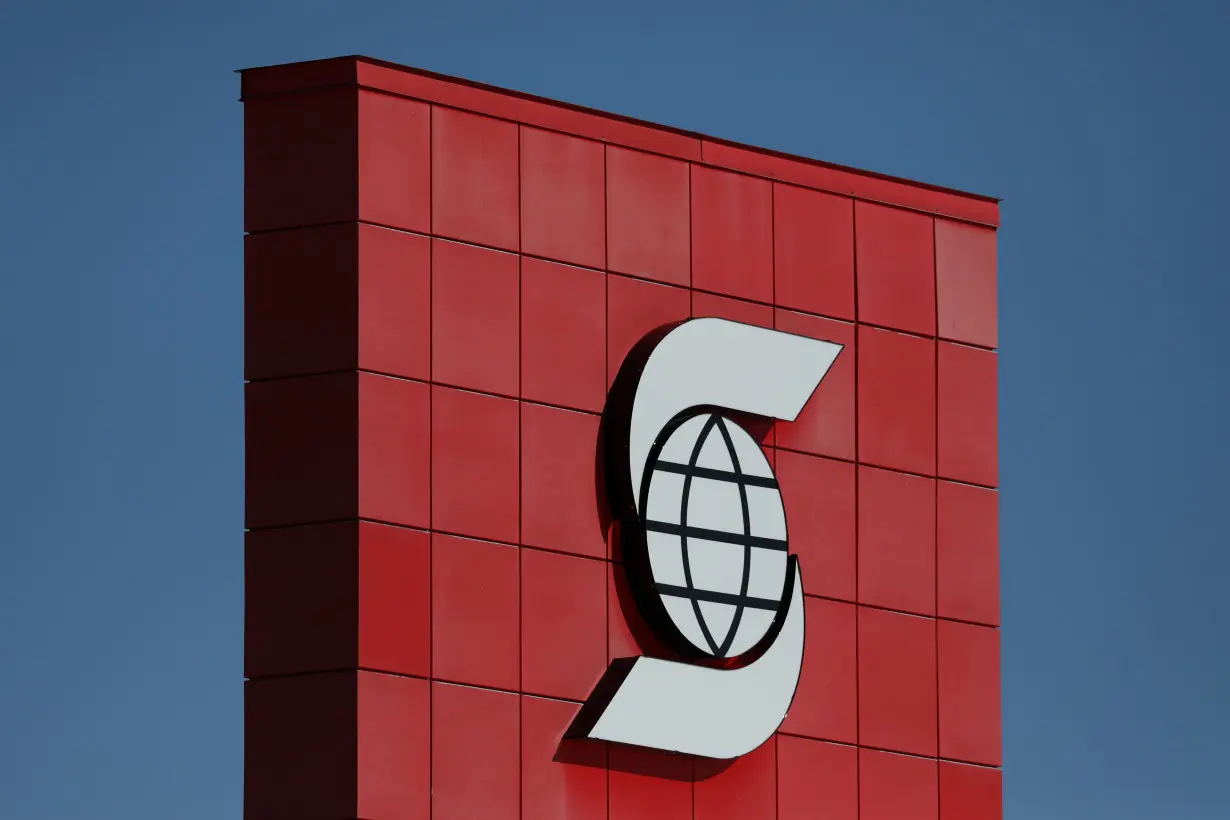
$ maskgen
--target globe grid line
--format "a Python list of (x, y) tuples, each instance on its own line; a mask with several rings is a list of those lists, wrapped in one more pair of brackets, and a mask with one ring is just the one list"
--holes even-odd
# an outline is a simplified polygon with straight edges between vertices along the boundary
[[(698, 436), (692, 450), (688, 464), (689, 472), (685, 474), (681, 497), (680, 525), (683, 530), (680, 535), (680, 545), (685, 582), (689, 591), (695, 591), (691, 570), (686, 531), (688, 506), (693, 476), (691, 469), (695, 468), (704, 444), (717, 421), (717, 414), (710, 414)], [(703, 637), (715, 656), (718, 654), (718, 646), (711, 633), (700, 608), (700, 602), (697, 598), (689, 596), (692, 608)]]
[(741, 605), (748, 608), (774, 611), (779, 608), (779, 601), (746, 595), (701, 589), (690, 589), (686, 587), (659, 582), (655, 587), (660, 593), (674, 597), (689, 598), (694, 597), (701, 601), (736, 605)]
[(646, 531), (710, 541), (777, 551), (787, 551), (788, 541), (752, 535), (744, 535), (688, 525), (681, 525), (648, 519), (643, 525)]
[(742, 473), (733, 473), (697, 465), (691, 466), (679, 463), (659, 460), (652, 465), (652, 470), (683, 475), (691, 475), (695, 477), (728, 482), (749, 486), (755, 486), (773, 489), (779, 489), (777, 480), (772, 477), (751, 475)]
[[(744, 549), (741, 586), (739, 595), (740, 601), (735, 607), (735, 612), (717, 656), (724, 657), (737, 634), (745, 609), (742, 599), (747, 598), (751, 567), (751, 544), (745, 542)], [(720, 434), (727, 449), (735, 476), (742, 477), (742, 472), (736, 449), (724, 420), (720, 415), (714, 414)], [(751, 524), (746, 485), (740, 481), (737, 485), (740, 498), (745, 538), (751, 539)]]

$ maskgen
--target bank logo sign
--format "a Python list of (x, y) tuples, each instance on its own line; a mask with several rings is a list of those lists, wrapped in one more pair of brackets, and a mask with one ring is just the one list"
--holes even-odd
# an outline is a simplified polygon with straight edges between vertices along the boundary
[(713, 318), (693, 319), (649, 335), (632, 351), (613, 386), (604, 418), (606, 482), (633, 597), (646, 625), (670, 648), (673, 656), (616, 659), (570, 727), (569, 735), (721, 759), (735, 758), (758, 747), (780, 727), (793, 698), (801, 667), (805, 635), (802, 575), (797, 557), (789, 554), (788, 519), (773, 471), (758, 443), (739, 421), (751, 417), (794, 421), (841, 351), (841, 345)]

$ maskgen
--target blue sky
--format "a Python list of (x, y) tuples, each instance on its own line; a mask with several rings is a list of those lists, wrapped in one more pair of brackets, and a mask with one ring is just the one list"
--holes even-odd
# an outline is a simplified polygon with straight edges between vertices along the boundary
[(239, 818), (241, 810), (242, 450), (242, 118), (236, 68), (357, 52), (786, 151), (1002, 197), (1001, 278), (1005, 803), (1009, 820), (1230, 817), (1224, 738), (1230, 734), (1230, 559), (1225, 532), (1230, 434), (1227, 226), (1230, 7), (1223, 3), (1078, 2), (542, 3), (227, 2), (143, 4), (6, 1), (0, 8), (0, 367), (0, 782), (0, 816), (34, 820)]

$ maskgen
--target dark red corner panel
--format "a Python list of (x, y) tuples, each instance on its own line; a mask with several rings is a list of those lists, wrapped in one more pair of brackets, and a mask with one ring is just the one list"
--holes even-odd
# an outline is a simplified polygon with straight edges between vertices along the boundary
[[(245, 816), (250, 820), (599, 820), (997, 820), (1001, 814), (995, 200), (783, 155), (358, 57), (244, 71), (247, 493)], [(791, 547), (808, 571), (806, 651), (800, 686), (782, 730), (756, 751), (727, 766), (622, 747), (571, 749), (560, 737), (611, 660), (647, 651), (628, 623), (626, 579), (597, 474), (599, 425), (608, 387), (628, 351), (648, 330), (691, 316), (718, 316), (841, 343), (845, 349), (801, 417), (764, 434), (790, 517)]]

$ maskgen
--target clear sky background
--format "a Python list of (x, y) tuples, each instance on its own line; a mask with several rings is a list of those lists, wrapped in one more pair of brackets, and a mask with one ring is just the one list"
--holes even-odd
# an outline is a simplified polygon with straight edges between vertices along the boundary
[(1003, 197), (1000, 249), (1005, 798), (1008, 820), (1230, 818), (1230, 618), (1227, 531), (1230, 394), (1229, 264), (1230, 4), (1223, 2), (664, 2), (230, 2), (163, 3), (0, 0), (0, 604), (0, 817), (16, 820), (214, 820), (242, 815), (242, 113), (234, 68), (360, 53), (790, 152)]

